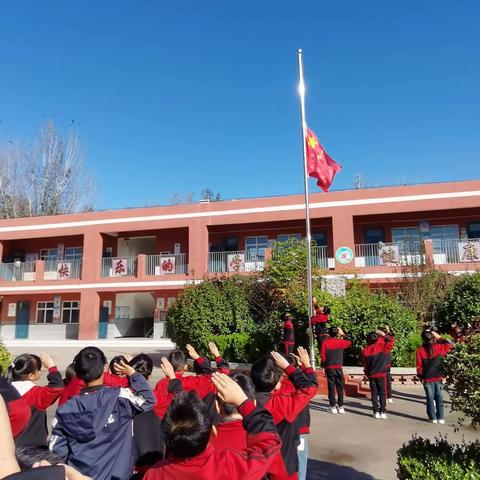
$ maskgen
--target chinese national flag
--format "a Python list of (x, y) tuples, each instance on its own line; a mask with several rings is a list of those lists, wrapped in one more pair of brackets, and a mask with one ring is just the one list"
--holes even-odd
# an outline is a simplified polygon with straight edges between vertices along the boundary
[(318, 140), (315, 134), (309, 129), (307, 129), (306, 145), (307, 159), (307, 171), (309, 176), (317, 179), (317, 185), (327, 193), (333, 181), (335, 174), (343, 168), (333, 160), (326, 152)]

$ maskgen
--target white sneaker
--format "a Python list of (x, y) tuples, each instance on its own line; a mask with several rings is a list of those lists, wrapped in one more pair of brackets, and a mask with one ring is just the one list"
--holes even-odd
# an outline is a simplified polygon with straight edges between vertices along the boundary
[(439, 421), (438, 419), (438, 424), (445, 424), (445, 420), (444, 419), (440, 419)]
[(375, 412), (374, 417), (376, 419), (381, 419), (381, 416), (379, 412)]
[(438, 423), (437, 419), (433, 419), (435, 420), (431, 420), (431, 423), (436, 424)]
[(394, 403), (393, 398), (388, 398), (387, 401), (387, 403), (392, 404)]
[(330, 407), (330, 410), (332, 414), (337, 414), (338, 412), (337, 413), (337, 408), (335, 407)]
[(345, 412), (344, 407), (338, 407), (338, 413), (341, 414), (345, 414)]
[(387, 414), (385, 413), (381, 413), (380, 416), (381, 419), (387, 419)]

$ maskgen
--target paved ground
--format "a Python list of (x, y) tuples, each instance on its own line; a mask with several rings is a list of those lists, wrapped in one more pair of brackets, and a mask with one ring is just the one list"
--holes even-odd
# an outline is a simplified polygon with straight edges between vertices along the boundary
[[(396, 479), (395, 471), (396, 465), (396, 451), (416, 433), (432, 438), (441, 433), (447, 434), (450, 441), (460, 442), (464, 437), (467, 441), (480, 438), (480, 433), (464, 427), (455, 433), (456, 415), (449, 413), (447, 404), (447, 425), (434, 425), (426, 422), (423, 389), (417, 386), (403, 388), (394, 392), (396, 402), (389, 406), (388, 420), (377, 420), (372, 418), (370, 400), (347, 398), (345, 415), (332, 415), (327, 411), (328, 404), (325, 397), (317, 396), (311, 404), (312, 425), (309, 440), (309, 468), (308, 479), (313, 480), (371, 480), (375, 479), (390, 480)], [(53, 357), (61, 369), (70, 363), (77, 350), (63, 347), (46, 349)], [(108, 358), (120, 353), (139, 353), (141, 349), (120, 347), (103, 348)], [(160, 349), (153, 349), (149, 352), (157, 365), (160, 357), (167, 352)], [(161, 376), (160, 369), (156, 369), (152, 378), (152, 386)], [(15, 347), (10, 349), (13, 355), (23, 353), (25, 349)], [(29, 348), (30, 353), (39, 353), (38, 349)]]

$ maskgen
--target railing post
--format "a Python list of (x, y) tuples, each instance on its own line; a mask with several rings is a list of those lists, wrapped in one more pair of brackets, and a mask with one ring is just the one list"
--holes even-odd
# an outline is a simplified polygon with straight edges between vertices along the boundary
[(36, 260), (35, 263), (35, 282), (40, 282), (44, 281), (45, 263), (45, 261), (41, 260)]
[(433, 243), (431, 239), (426, 239), (422, 242), (424, 242), (425, 260), (426, 265), (430, 266), (434, 266), (433, 245)]
[(137, 257), (137, 265), (136, 278), (141, 279), (146, 279), (147, 256), (144, 254), (139, 254)]

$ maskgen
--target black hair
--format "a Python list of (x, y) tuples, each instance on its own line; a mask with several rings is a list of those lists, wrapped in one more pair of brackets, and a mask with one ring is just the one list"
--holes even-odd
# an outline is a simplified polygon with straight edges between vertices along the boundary
[(251, 370), (251, 377), (257, 392), (271, 392), (275, 387), (282, 376), (283, 370), (275, 364), (274, 360), (270, 356), (266, 356), (253, 363)]
[(326, 305), (324, 305), (323, 308), (323, 313), (329, 315), (331, 311), (330, 307)]
[(104, 353), (97, 347), (90, 346), (82, 349), (76, 356), (74, 362), (74, 366), (76, 375), (87, 384), (100, 378), (104, 372), (105, 365), (108, 363)]
[(67, 386), (73, 379), (76, 375), (74, 365), (72, 362), (71, 364), (66, 367), (65, 373), (65, 377), (63, 381), (65, 386)]
[[(253, 400), (255, 399), (255, 388), (251, 378), (246, 375), (242, 373), (237, 372), (228, 375), (239, 384), (243, 391), (246, 395), (248, 399)], [(238, 412), (237, 407), (232, 404), (222, 402), (223, 409), (226, 415), (232, 415)]]
[(167, 451), (177, 458), (189, 458), (197, 456), (205, 450), (209, 442), (212, 428), (212, 419), (207, 407), (202, 401), (196, 392), (192, 391), (188, 392), (180, 392), (171, 403), (164, 418), (163, 422)]
[(428, 355), (431, 356), (433, 355), (433, 351), (434, 337), (431, 330), (424, 330), (421, 335), (423, 346), (427, 351)]
[(124, 355), (115, 355), (111, 360), (109, 364), (109, 369), (112, 374), (118, 376), (118, 374), (115, 369), (115, 364), (120, 364), (121, 362), (128, 363), (127, 359), (126, 358)]
[(178, 372), (183, 370), (186, 364), (186, 357), (183, 351), (179, 350), (174, 350), (169, 354), (168, 359), (170, 363), (171, 363), (175, 372)]
[(333, 338), (337, 337), (339, 330), (338, 332), (338, 327), (334, 326), (330, 326), (328, 330), (329, 336)]
[(10, 383), (14, 381), (21, 381), (26, 380), (27, 376), (41, 370), (42, 362), (39, 356), (32, 354), (22, 354), (16, 358), (8, 368), (7, 373), (7, 379)]
[(128, 364), (138, 373), (142, 375), (148, 380), (153, 370), (153, 362), (150, 356), (144, 353), (140, 353), (133, 358)]
[(51, 465), (56, 465), (63, 462), (59, 456), (52, 452), (46, 447), (36, 447), (26, 446), (24, 447), (20, 447), (15, 450), (15, 454), (17, 462), (19, 466), (22, 471), (31, 469), (36, 462), (40, 462), (44, 460), (48, 461)]
[(378, 339), (378, 334), (374, 332), (369, 332), (366, 337), (368, 346), (369, 345), (373, 345)]

